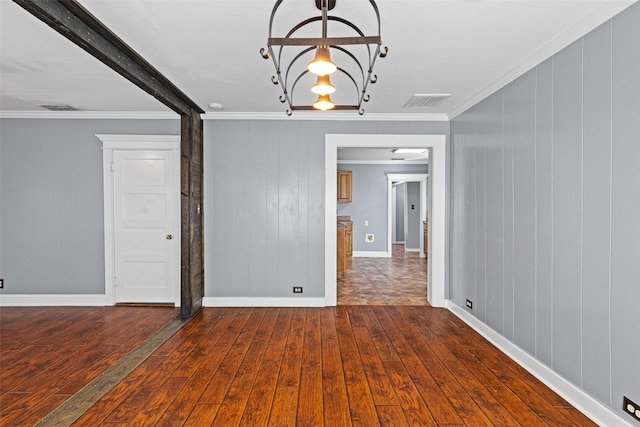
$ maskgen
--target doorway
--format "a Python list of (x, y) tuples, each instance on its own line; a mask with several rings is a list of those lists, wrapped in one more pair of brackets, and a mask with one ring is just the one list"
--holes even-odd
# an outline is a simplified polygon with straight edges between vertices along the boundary
[(104, 207), (105, 227), (105, 293), (108, 303), (168, 303), (180, 306), (180, 241), (179, 136), (109, 135), (97, 135), (103, 142)]
[[(334, 307), (337, 303), (336, 270), (336, 236), (335, 229), (337, 198), (336, 189), (337, 147), (385, 147), (389, 146), (426, 147), (431, 149), (429, 192), (433, 201), (430, 216), (429, 260), (427, 273), (429, 285), (427, 299), (433, 307), (445, 307), (445, 236), (446, 218), (445, 193), (446, 171), (446, 135), (378, 135), (356, 134), (326, 134), (325, 139), (325, 297), (325, 305)], [(388, 243), (391, 247), (391, 228), (389, 227)], [(391, 199), (391, 190), (387, 195)]]
[[(388, 228), (389, 232), (388, 237), (388, 255), (392, 255), (391, 243), (396, 243), (398, 236), (394, 237), (394, 231), (396, 231), (396, 225), (393, 220), (403, 221), (402, 229), (409, 240), (404, 239), (405, 250), (419, 252), (421, 257), (425, 257), (428, 250), (424, 245), (424, 239), (420, 238), (420, 234), (423, 232), (422, 223), (428, 219), (428, 207), (431, 206), (431, 191), (428, 191), (428, 174), (387, 174), (387, 178), (388, 186), (387, 190), (388, 198), (387, 206)], [(404, 206), (402, 210), (404, 218), (400, 219), (395, 215), (397, 207), (396, 200), (397, 190), (395, 191), (397, 184), (403, 184), (405, 195), (403, 199)], [(410, 184), (415, 190), (410, 192), (406, 190)]]

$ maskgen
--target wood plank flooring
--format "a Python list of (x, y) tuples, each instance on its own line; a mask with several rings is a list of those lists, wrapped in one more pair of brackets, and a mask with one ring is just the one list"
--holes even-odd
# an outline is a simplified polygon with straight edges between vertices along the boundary
[(0, 425), (33, 425), (155, 332), (178, 314), (177, 309), (165, 307), (1, 307), (0, 312)]
[[(594, 424), (448, 311), (426, 306), (345, 305), (325, 308), (207, 308), (173, 335), (137, 368), (80, 417), (74, 426), (206, 426), (520, 426), (588, 426)], [(51, 346), (46, 362), (30, 357), (31, 353), (11, 338), (21, 330), (6, 331), (7, 313), (1, 309), (3, 337), (2, 358), (2, 407), (1, 426), (32, 425), (78, 386), (75, 378), (86, 378), (103, 363), (101, 351), (66, 353), (71, 345), (81, 346), (92, 339), (101, 340), (100, 333), (66, 334), (70, 345)], [(68, 320), (89, 319), (81, 324), (88, 325), (96, 322), (92, 309), (68, 308)], [(132, 321), (126, 336), (139, 335), (144, 322)], [(39, 324), (38, 329), (49, 329), (51, 334), (60, 333), (61, 325), (51, 328)], [(115, 338), (107, 335), (100, 350), (104, 350)], [(50, 397), (38, 402), (32, 397), (39, 393)], [(121, 322), (131, 317), (116, 310)], [(96, 359), (96, 367), (78, 362)], [(23, 325), (31, 324), (27, 313)], [(14, 326), (22, 322), (14, 318)]]
[(392, 244), (392, 258), (348, 258), (346, 265), (346, 270), (337, 281), (338, 305), (428, 305), (427, 296), (427, 258), (419, 258), (419, 252), (406, 252), (403, 244)]

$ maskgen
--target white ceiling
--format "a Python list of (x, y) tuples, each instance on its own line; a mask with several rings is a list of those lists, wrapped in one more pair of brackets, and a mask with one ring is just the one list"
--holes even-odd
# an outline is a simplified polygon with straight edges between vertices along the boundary
[[(365, 117), (445, 120), (454, 116), (632, 4), (633, 0), (506, 0), (502, 1), (480, 0), (378, 0), (382, 23), (383, 46), (389, 46), (389, 56), (376, 62), (375, 72), (380, 79), (370, 89), (371, 101), (364, 104)], [(208, 116), (237, 117), (285, 117), (285, 105), (277, 101), (282, 91), (269, 81), (274, 71), (272, 62), (261, 57), (259, 49), (266, 46), (269, 18), (274, 2), (265, 0), (80, 0), (84, 6), (205, 110)], [(167, 108), (115, 73), (9, 0), (0, 0), (0, 112), (43, 111), (42, 104), (67, 104), (84, 111), (125, 111), (168, 112)], [(452, 94), (437, 107), (401, 108), (413, 94)], [(367, 0), (338, 0), (335, 14), (370, 16), (370, 6)], [(291, 0), (280, 7), (284, 11), (289, 5), (306, 8), (308, 17), (317, 13), (313, 0)], [(355, 112), (308, 112), (325, 117), (358, 116)], [(224, 104), (224, 111), (212, 112), (208, 105), (213, 102)]]

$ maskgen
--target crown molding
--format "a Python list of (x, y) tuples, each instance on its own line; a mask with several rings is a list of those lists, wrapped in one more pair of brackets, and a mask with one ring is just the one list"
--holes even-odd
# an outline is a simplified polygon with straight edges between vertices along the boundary
[(114, 119), (155, 120), (178, 119), (180, 116), (176, 113), (169, 111), (65, 111), (61, 112), (57, 111), (0, 111), (0, 119)]
[(449, 116), (445, 113), (427, 113), (423, 114), (409, 113), (367, 113), (360, 115), (356, 113), (334, 112), (329, 111), (305, 112), (299, 112), (295, 111), (291, 116), (287, 116), (285, 112), (276, 113), (272, 112), (209, 112), (202, 115), (202, 120), (318, 120), (325, 121), (329, 120), (346, 121), (449, 121)]
[[(445, 113), (427, 113), (423, 114), (411, 113), (367, 113), (361, 116), (356, 113), (328, 112), (295, 112), (292, 116), (288, 116), (284, 113), (266, 112), (210, 112), (201, 115), (203, 120), (327, 120), (352, 121), (449, 121), (449, 116)], [(0, 111), (0, 119), (107, 119), (162, 120), (179, 118), (178, 114), (168, 111), (34, 111)]]
[(456, 117), (497, 91), (501, 89), (522, 75), (536, 67), (541, 63), (553, 56), (572, 43), (580, 39), (630, 6), (638, 0), (628, 1), (624, 1), (612, 1), (602, 5), (589, 15), (540, 48), (527, 58), (508, 71), (495, 81), (480, 91), (449, 114), (449, 119), (452, 120)]

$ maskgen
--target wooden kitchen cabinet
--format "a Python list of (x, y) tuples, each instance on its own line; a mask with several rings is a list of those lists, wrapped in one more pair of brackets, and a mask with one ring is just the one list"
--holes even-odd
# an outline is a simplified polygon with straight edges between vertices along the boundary
[(343, 222), (343, 223), (345, 227), (345, 257), (347, 258), (351, 258), (353, 253), (353, 245), (352, 232), (353, 222), (349, 221), (350, 222)]
[(337, 173), (337, 202), (352, 202), (352, 171), (339, 170)]

